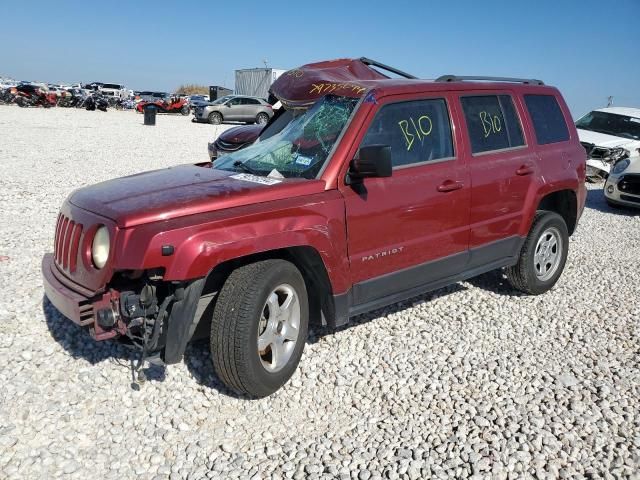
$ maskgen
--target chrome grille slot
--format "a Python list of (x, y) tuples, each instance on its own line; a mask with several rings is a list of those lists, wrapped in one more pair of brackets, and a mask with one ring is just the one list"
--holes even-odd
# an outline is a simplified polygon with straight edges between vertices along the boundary
[(76, 270), (78, 253), (83, 228), (81, 224), (76, 223), (62, 214), (60, 214), (57, 222), (55, 240), (54, 244), (56, 264), (62, 269), (68, 272), (72, 273)]

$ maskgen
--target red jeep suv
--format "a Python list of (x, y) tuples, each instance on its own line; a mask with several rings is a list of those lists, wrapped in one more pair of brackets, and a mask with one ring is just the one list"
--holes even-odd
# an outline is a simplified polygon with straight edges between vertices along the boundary
[(288, 72), (275, 82), (271, 92), (296, 114), (278, 133), (210, 163), (178, 166), (109, 181), (74, 191), (62, 205), (57, 224), (54, 253), (45, 255), (42, 266), (46, 296), (61, 313), (88, 330), (96, 340), (117, 338), (139, 348), (142, 362), (152, 354), (168, 364), (181, 361), (186, 344), (203, 330), (209, 336), (214, 368), (220, 379), (233, 390), (254, 397), (268, 396), (287, 382), (299, 364), (310, 322), (338, 327), (354, 316), (495, 269), (502, 269), (515, 289), (538, 295), (553, 287), (566, 265), (569, 241), (585, 205), (585, 154), (560, 91), (537, 80), (444, 76), (434, 81), (388, 78), (361, 61), (344, 59), (310, 64)]

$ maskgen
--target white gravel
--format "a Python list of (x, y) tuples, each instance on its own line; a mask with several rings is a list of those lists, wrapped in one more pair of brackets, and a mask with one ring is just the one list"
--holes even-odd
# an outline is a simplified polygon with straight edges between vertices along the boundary
[(555, 290), (540, 297), (519, 296), (495, 272), (355, 319), (354, 325), (331, 335), (312, 334), (300, 367), (290, 383), (272, 397), (253, 402), (231, 396), (214, 377), (206, 344), (191, 346), (184, 363), (167, 368), (153, 367), (148, 373), (151, 378), (139, 392), (131, 388), (126, 351), (110, 343), (97, 343), (49, 306), (44, 308), (39, 266), (42, 255), (51, 249), (58, 206), (72, 189), (104, 179), (172, 164), (207, 160), (206, 141), (214, 137), (214, 126), (192, 124), (186, 117), (159, 116), (157, 127), (142, 126), (142, 116), (129, 112), (89, 112), (73, 109), (24, 109), (0, 105), (0, 478), (138, 478), (142, 479), (259, 478), (517, 478), (538, 477), (640, 478), (640, 213), (609, 210), (598, 187), (590, 190), (586, 211), (571, 242), (569, 262)]

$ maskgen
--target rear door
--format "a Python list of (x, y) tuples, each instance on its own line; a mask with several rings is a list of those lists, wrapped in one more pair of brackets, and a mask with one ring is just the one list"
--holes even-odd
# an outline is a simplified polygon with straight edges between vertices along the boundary
[(393, 176), (386, 178), (368, 178), (358, 185), (346, 185), (341, 181), (341, 190), (345, 199), (348, 236), (348, 251), (353, 285), (353, 303), (361, 305), (447, 277), (463, 269), (467, 258), (470, 187), (466, 163), (455, 148), (456, 131), (451, 121), (450, 96), (441, 94), (432, 96), (388, 97), (378, 101), (378, 106), (368, 117), (368, 128), (360, 133), (357, 141), (360, 146), (379, 144), (392, 146)]
[(244, 115), (243, 121), (251, 122), (256, 120), (256, 117), (262, 105), (257, 99), (249, 98), (245, 98), (246, 108)]
[(535, 150), (528, 145), (524, 133), (516, 96), (507, 91), (494, 91), (465, 92), (458, 97), (465, 124), (465, 155), (471, 175), (470, 244), (474, 265), (490, 263), (514, 255), (520, 245), (520, 239), (517, 235), (524, 215), (525, 200), (539, 171), (539, 167)]

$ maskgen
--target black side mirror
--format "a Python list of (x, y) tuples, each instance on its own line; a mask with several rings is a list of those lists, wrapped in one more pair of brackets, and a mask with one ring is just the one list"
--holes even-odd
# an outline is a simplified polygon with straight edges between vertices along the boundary
[(390, 177), (392, 172), (391, 147), (387, 145), (369, 145), (360, 148), (356, 156), (352, 161), (347, 176), (347, 184), (355, 183), (358, 180), (369, 177)]

